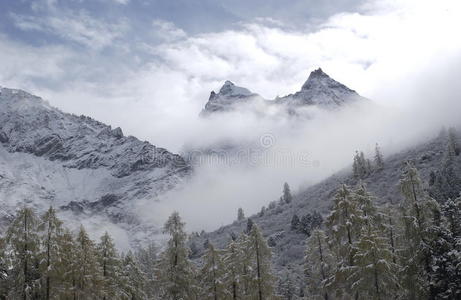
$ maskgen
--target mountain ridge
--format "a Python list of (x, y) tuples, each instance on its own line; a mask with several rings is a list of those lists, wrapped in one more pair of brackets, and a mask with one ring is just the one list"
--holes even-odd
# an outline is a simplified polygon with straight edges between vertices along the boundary
[(300, 107), (313, 106), (329, 109), (336, 109), (353, 102), (369, 100), (361, 96), (355, 91), (349, 88), (343, 84), (333, 79), (320, 68), (311, 72), (308, 78), (304, 83), (299, 91), (282, 97), (277, 97), (271, 100), (265, 99), (258, 94), (252, 92), (246, 88), (235, 85), (232, 81), (226, 80), (224, 84), (220, 89), (218, 93), (211, 92), (207, 103), (201, 113), (203, 117), (218, 112), (228, 112), (236, 109), (243, 104), (249, 104), (259, 101), (268, 106), (283, 106), (289, 110), (295, 110)]

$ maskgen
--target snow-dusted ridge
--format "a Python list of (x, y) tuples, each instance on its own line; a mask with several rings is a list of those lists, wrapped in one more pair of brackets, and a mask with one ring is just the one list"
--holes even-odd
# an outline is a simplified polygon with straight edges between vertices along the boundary
[[(125, 136), (120, 128), (113, 129), (109, 126), (86, 116), (78, 116), (62, 112), (38, 97), (21, 90), (0, 88), (0, 216), (8, 216), (20, 205), (25, 202), (41, 211), (51, 204), (72, 216), (89, 216), (93, 214), (107, 218), (112, 223), (127, 224), (128, 228), (140, 225), (132, 204), (137, 201), (155, 201), (157, 196), (177, 186), (191, 171), (190, 167), (181, 156), (131, 136)], [(155, 212), (151, 217), (155, 220)]]
[(292, 112), (300, 107), (311, 106), (315, 106), (320, 108), (335, 109), (354, 102), (361, 101), (366, 101), (367, 99), (361, 96), (355, 91), (336, 81), (329, 76), (319, 67), (311, 73), (299, 92), (282, 97), (278, 97), (273, 100), (267, 100), (245, 88), (234, 85), (231, 81), (226, 81), (218, 93), (212, 91), (208, 100), (201, 114), (206, 115), (217, 112), (223, 112), (230, 111), (242, 105), (258, 101), (264, 102), (267, 106), (274, 105), (283, 106)]

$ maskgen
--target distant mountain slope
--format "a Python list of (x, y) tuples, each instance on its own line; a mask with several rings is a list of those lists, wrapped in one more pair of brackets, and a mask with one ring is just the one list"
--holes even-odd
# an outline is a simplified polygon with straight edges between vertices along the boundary
[(126, 137), (120, 128), (113, 129), (109, 126), (85, 116), (77, 116), (65, 113), (51, 106), (40, 98), (20, 90), (0, 88), (0, 202), (2, 214), (6, 216), (24, 201), (41, 210), (52, 204), (76, 215), (87, 214), (106, 215), (112, 223), (139, 224), (135, 213), (131, 210), (130, 203), (140, 199), (154, 200), (156, 196), (173, 188), (190, 173), (190, 168), (182, 157), (131, 136)]
[[(302, 266), (307, 235), (290, 230), (291, 219), (295, 213), (300, 217), (316, 210), (325, 216), (329, 213), (329, 209), (336, 191), (340, 184), (344, 183), (353, 187), (359, 182), (352, 174), (351, 170), (347, 169), (337, 173), (323, 181), (308, 188), (295, 195), (292, 202), (288, 204), (278, 204), (275, 208), (266, 210), (262, 217), (258, 214), (250, 217), (253, 221), (261, 227), (266, 238), (272, 238), (276, 245), (272, 248), (274, 253), (273, 262), (276, 270), (280, 271), (286, 268), (293, 269), (300, 277), (302, 273)], [(393, 155), (387, 158), (383, 169), (374, 172), (362, 180), (366, 185), (369, 191), (377, 197), (377, 201), (381, 204), (386, 202), (399, 203), (402, 198), (399, 185), (399, 181), (404, 163), (409, 160), (413, 161), (420, 172), (423, 179), (427, 184), (430, 172), (436, 170), (440, 167), (446, 147), (446, 137), (438, 137), (425, 143)], [(233, 233), (238, 234), (246, 229), (247, 221), (236, 221), (213, 232), (203, 234), (194, 238), (196, 245), (201, 245), (207, 239), (219, 247), (225, 247), (230, 240)], [(461, 157), (457, 156), (455, 161), (457, 172), (461, 171)]]
[(314, 106), (326, 109), (335, 109), (347, 104), (359, 101), (368, 100), (361, 96), (355, 91), (336, 81), (331, 78), (320, 68), (311, 73), (299, 92), (282, 97), (278, 97), (274, 100), (265, 100), (260, 95), (250, 92), (247, 88), (240, 87), (227, 80), (218, 93), (212, 91), (208, 100), (201, 114), (205, 116), (217, 112), (227, 112), (242, 107), (242, 104), (251, 104), (257, 102), (263, 103), (269, 107), (274, 105), (284, 109), (288, 109), (294, 114), (299, 107)]

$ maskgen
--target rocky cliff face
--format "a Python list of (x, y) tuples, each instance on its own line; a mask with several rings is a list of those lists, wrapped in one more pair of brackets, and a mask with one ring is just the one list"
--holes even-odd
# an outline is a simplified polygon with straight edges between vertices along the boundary
[[(154, 201), (157, 196), (177, 186), (190, 172), (190, 168), (182, 157), (131, 136), (125, 136), (120, 128), (113, 129), (109, 126), (85, 116), (70, 115), (52, 107), (42, 99), (20, 90), (0, 88), (0, 205), (4, 217), (12, 213), (17, 206), (25, 202), (40, 210), (52, 205), (75, 216), (96, 214), (106, 216), (113, 223), (140, 225), (139, 221), (132, 209), (132, 203), (140, 200)], [(155, 219), (155, 213), (151, 216)]]

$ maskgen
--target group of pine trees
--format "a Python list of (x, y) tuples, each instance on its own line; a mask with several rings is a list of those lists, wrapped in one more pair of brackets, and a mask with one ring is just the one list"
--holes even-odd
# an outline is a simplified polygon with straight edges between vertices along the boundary
[(63, 222), (57, 217), (56, 212), (52, 207), (41, 216), (37, 216), (31, 208), (24, 207), (19, 211), (3, 237), (0, 238), (0, 299), (143, 299), (144, 295), (143, 284), (144, 278), (139, 266), (130, 251), (124, 255), (119, 255), (115, 248), (112, 238), (106, 233), (101, 237), (99, 244), (92, 241), (82, 225), (75, 235), (63, 226)]
[(52, 207), (39, 218), (31, 208), (24, 207), (19, 211), (4, 235), (0, 239), (0, 299), (172, 299), (176, 300), (183, 299), (259, 299), (274, 299), (273, 285), (275, 280), (270, 267), (271, 252), (257, 225), (250, 221), (246, 231), (231, 241), (225, 249), (216, 249), (209, 241), (201, 264), (197, 265), (190, 260), (190, 250), (187, 244), (188, 236), (178, 213), (173, 213), (163, 228), (170, 238), (163, 252), (159, 253), (154, 245), (140, 249), (135, 253), (119, 254), (110, 235), (106, 232), (97, 244), (91, 239), (82, 225), (75, 235), (64, 227)]
[(400, 183), (401, 189), (404, 200), (398, 207), (387, 206), (379, 208), (374, 202), (374, 198), (360, 182), (354, 190), (343, 184), (337, 191), (332, 210), (326, 220), (324, 230), (314, 230), (307, 242), (306, 263), (307, 289), (310, 299), (461, 299), (461, 197), (447, 201), (442, 205), (429, 196), (423, 185), (417, 170), (408, 162)]
[(370, 175), (374, 171), (381, 170), (384, 166), (384, 159), (382, 153), (378, 144), (376, 144), (375, 149), (375, 154), (373, 162), (369, 159), (365, 157), (364, 153), (361, 151), (356, 151), (353, 160), (353, 173), (354, 177), (359, 178), (365, 178)]

